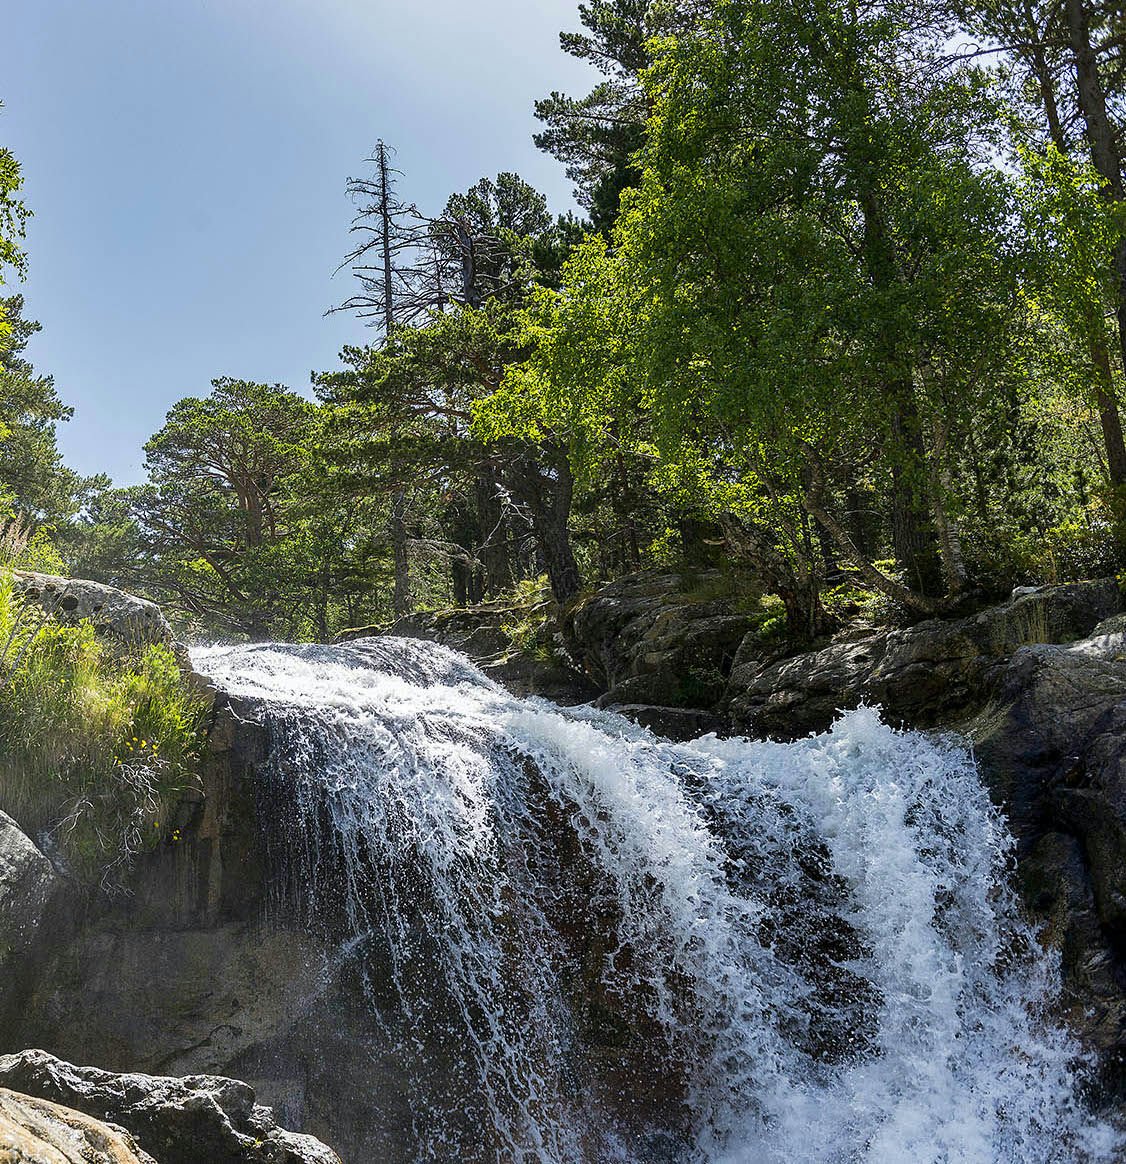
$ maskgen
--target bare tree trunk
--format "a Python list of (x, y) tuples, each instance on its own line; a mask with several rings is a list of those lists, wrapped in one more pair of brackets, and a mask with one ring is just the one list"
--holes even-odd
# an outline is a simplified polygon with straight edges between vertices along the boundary
[(393, 273), (391, 247), (392, 221), (390, 202), (391, 197), (386, 144), (381, 140), (378, 144), (379, 190), (379, 208), (382, 230), (381, 234), (383, 275), (383, 321), (385, 338), (390, 338), (394, 325)]

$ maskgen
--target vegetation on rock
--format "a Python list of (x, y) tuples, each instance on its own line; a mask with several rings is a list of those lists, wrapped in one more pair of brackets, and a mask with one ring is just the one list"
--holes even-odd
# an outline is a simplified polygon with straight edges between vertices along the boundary
[(169, 645), (154, 643), (132, 645), (97, 636), (88, 619), (69, 627), (44, 607), (20, 598), (14, 588), (11, 562), (0, 564), (0, 801), (25, 831), (59, 853), (79, 877), (113, 885), (120, 869), (142, 850), (179, 839), (169, 814), (177, 798), (193, 783), (205, 721), (205, 702), (189, 686)]

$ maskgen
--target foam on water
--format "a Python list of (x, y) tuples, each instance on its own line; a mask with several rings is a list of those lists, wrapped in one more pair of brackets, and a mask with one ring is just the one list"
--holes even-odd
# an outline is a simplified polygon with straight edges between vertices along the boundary
[(646, 1161), (974, 1164), (1113, 1160), (1122, 1146), (1116, 1132), (1085, 1113), (1080, 1094), (1084, 1065), (1071, 1039), (1051, 1021), (1057, 970), (1022, 920), (1006, 881), (1011, 842), (964, 749), (884, 726), (872, 709), (850, 713), (827, 734), (787, 745), (708, 737), (672, 745), (611, 713), (512, 698), (450, 650), (409, 640), (377, 639), (340, 647), (250, 646), (199, 648), (193, 661), (226, 692), (256, 702), (271, 732), (270, 758), (260, 770), (278, 814), (271, 850), (279, 874), (310, 920), (336, 916), (342, 948), (363, 949), (372, 1010), (411, 1078), (417, 1158), (547, 1162)]

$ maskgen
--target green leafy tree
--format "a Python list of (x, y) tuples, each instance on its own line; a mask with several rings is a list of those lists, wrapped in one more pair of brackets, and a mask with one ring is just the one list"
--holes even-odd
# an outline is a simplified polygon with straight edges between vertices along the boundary
[[(22, 178), (19, 163), (9, 149), (0, 146), (0, 287), (4, 286), (8, 274), (12, 272), (21, 279), (26, 271), (26, 257), (21, 245), (30, 212), (18, 196), (22, 183)], [(4, 345), (12, 327), (6, 318), (5, 307), (0, 303), (0, 348)]]
[(314, 422), (314, 405), (283, 387), (225, 378), (214, 381), (210, 396), (180, 400), (169, 412), (164, 426), (145, 446), (148, 483), (127, 493), (131, 513), (146, 542), (153, 569), (151, 583), (185, 614), (259, 639), (287, 620), (293, 621), (307, 595), (291, 571), (293, 481), (307, 464)]

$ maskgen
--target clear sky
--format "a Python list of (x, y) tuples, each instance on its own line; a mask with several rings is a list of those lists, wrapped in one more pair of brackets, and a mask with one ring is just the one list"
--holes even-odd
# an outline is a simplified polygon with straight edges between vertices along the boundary
[(586, 67), (559, 51), (558, 31), (578, 27), (576, 0), (32, 0), (4, 12), (5, 62), (0, 81), (0, 139), (22, 163), (29, 208), (27, 314), (45, 325), (27, 353), (40, 371), (54, 374), (60, 395), (77, 409), (59, 441), (70, 464), (83, 473), (106, 471), (121, 485), (142, 477), (142, 446), (176, 398), (207, 393), (211, 378), (228, 375), (309, 390), (309, 371), (331, 368), (343, 343), (365, 342), (371, 333), (350, 316), (321, 314), (350, 293), (348, 274), (331, 275), (347, 248), (351, 207), (343, 188), (380, 136), (397, 148), (403, 196), (437, 211), (449, 193), (503, 170), (516, 170), (546, 194), (557, 211), (571, 207), (570, 187), (560, 166), (532, 146), (533, 100), (555, 89), (585, 93), (592, 81)]

